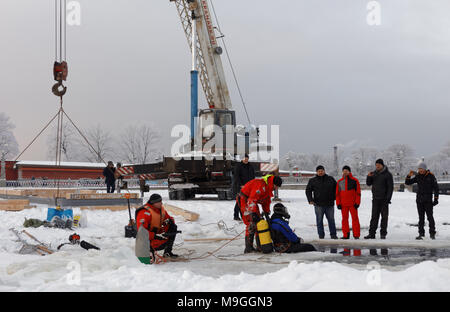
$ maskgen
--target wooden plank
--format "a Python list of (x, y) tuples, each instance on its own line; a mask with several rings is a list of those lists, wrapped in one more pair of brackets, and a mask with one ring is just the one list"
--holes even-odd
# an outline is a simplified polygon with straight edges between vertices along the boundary
[(8, 199), (6, 200), (0, 200), (0, 206), (5, 205), (29, 205), (30, 201), (25, 199)]
[(183, 209), (179, 207), (168, 204), (164, 204), (164, 207), (167, 211), (176, 215), (178, 215), (182, 216), (185, 220), (190, 221), (194, 221), (198, 220), (199, 216), (199, 214)]
[[(107, 210), (116, 211), (127, 210), (128, 208), (128, 206), (126, 205), (124, 206), (81, 206), (80, 209), (83, 210)], [(139, 207), (131, 206), (131, 210)]]
[(0, 194), (3, 195), (9, 195), (20, 196), (24, 196), (24, 194), (23, 190), (9, 189), (3, 188), (5, 189), (0, 189)]
[[(69, 199), (125, 199), (125, 194), (127, 193), (119, 193), (121, 194), (113, 193), (108, 193), (88, 194), (73, 194), (75, 193), (71, 194), (66, 198)], [(130, 193), (130, 199), (135, 199), (139, 198), (139, 194), (137, 193)]]
[(0, 200), (0, 210), (9, 211), (20, 211), (26, 209), (35, 208), (36, 206), (31, 206), (29, 200), (19, 199), (11, 199), (9, 200)]

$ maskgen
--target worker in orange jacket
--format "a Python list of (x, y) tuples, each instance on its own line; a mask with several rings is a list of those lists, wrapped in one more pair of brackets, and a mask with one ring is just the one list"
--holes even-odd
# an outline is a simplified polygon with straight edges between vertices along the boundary
[(167, 212), (162, 204), (162, 197), (158, 194), (152, 194), (146, 204), (135, 211), (135, 218), (137, 226), (137, 230), (139, 230), (140, 226), (144, 226), (148, 230), (149, 234), (150, 246), (153, 255), (155, 250), (160, 250), (164, 249), (164, 257), (176, 258), (178, 256), (172, 253), (173, 243), (174, 243), (177, 231), (177, 227), (173, 218)]
[(344, 166), (342, 170), (344, 176), (337, 182), (336, 189), (336, 202), (337, 208), (341, 210), (342, 214), (342, 229), (343, 235), (342, 239), (349, 239), (350, 233), (348, 217), (350, 212), (352, 219), (352, 223), (353, 235), (355, 239), (359, 239), (360, 235), (360, 226), (357, 209), (359, 208), (361, 199), (361, 195), (360, 184), (358, 180), (352, 176), (350, 166)]
[(267, 175), (260, 179), (254, 179), (248, 182), (242, 187), (240, 192), (237, 197), (237, 202), (240, 206), (243, 221), (246, 226), (245, 247), (244, 253), (256, 251), (253, 245), (254, 237), (256, 230), (256, 224), (260, 221), (261, 216), (258, 204), (260, 204), (268, 222), (269, 222), (270, 206), (273, 195), (273, 190), (276, 189), (282, 185), (282, 180), (279, 176)]

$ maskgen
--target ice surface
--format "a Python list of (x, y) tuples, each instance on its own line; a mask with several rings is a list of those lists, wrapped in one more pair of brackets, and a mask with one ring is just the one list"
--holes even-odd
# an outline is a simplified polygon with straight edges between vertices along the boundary
[[(172, 262), (159, 265), (143, 265), (134, 257), (134, 239), (124, 237), (124, 227), (128, 222), (128, 211), (86, 211), (89, 223), (87, 228), (75, 229), (81, 238), (101, 248), (87, 251), (77, 246), (65, 245), (60, 251), (48, 256), (28, 255), (18, 255), (21, 245), (9, 228), (23, 229), (22, 225), (25, 218), (45, 219), (47, 206), (37, 204), (37, 208), (16, 212), (0, 211), (0, 291), (302, 291), (450, 291), (450, 259), (444, 258), (418, 262), (416, 255), (407, 253), (404, 262), (398, 262), (393, 248), (420, 248), (426, 251), (450, 249), (450, 196), (441, 196), (439, 205), (434, 208), (438, 233), (436, 240), (414, 241), (418, 228), (410, 225), (418, 221), (414, 193), (395, 193), (390, 208), (388, 239), (335, 241), (327, 239), (319, 241), (315, 225), (314, 209), (308, 204), (303, 190), (280, 190), (280, 196), (291, 213), (291, 225), (305, 241), (328, 248), (337, 243), (338, 253), (334, 254), (328, 251), (293, 254), (243, 254), (244, 244), (242, 235), (211, 256), (185, 262)], [(187, 201), (169, 201), (167, 191), (158, 191), (163, 197), (163, 201), (201, 214), (197, 222), (187, 222), (181, 217), (175, 216), (176, 222), (183, 233), (177, 236), (174, 252), (192, 258), (204, 256), (222, 246), (228, 241), (204, 242), (183, 241), (189, 239), (234, 237), (244, 230), (244, 225), (233, 220), (234, 201), (220, 201), (208, 196)], [(34, 236), (54, 249), (68, 238), (74, 231), (41, 227), (26, 229)], [(361, 206), (359, 210), (360, 222), (363, 227), (362, 235), (366, 235), (371, 209), (371, 193), (363, 190)], [(362, 249), (364, 258), (353, 261), (341, 254), (344, 245)], [(380, 248), (389, 248), (391, 255), (397, 262), (393, 266), (381, 256)], [(368, 249), (378, 247), (378, 256), (370, 258)], [(340, 210), (335, 209), (335, 218), (339, 229), (341, 220)], [(79, 208), (74, 208), (74, 214), (80, 213)]]

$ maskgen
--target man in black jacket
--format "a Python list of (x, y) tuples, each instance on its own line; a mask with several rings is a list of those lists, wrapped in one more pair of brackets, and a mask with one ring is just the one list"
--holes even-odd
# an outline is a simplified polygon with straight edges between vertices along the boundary
[(109, 161), (107, 167), (104, 168), (103, 172), (103, 176), (105, 176), (105, 183), (107, 187), (107, 193), (114, 193), (115, 187), (115, 170), (114, 165), (112, 161)]
[(376, 232), (378, 227), (379, 220), (381, 215), (380, 233), (381, 239), (385, 239), (387, 234), (389, 207), (393, 192), (393, 177), (384, 163), (382, 159), (377, 159), (375, 165), (377, 170), (369, 172), (366, 181), (367, 186), (372, 186), (372, 213), (369, 230), (369, 235), (363, 238), (368, 239), (375, 239)]
[[(416, 198), (417, 208), (419, 216), (419, 236), (415, 239), (421, 240), (425, 235), (424, 225), (425, 221), (425, 214), (426, 214), (429, 224), (430, 239), (435, 239), (436, 230), (435, 227), (435, 223), (433, 215), (433, 206), (438, 205), (439, 189), (437, 181), (435, 177), (427, 168), (426, 164), (422, 162), (418, 167), (418, 174), (412, 171), (408, 175), (405, 180), (406, 185), (418, 184), (418, 188)], [(433, 194), (434, 192), (434, 200), (432, 200)], [(411, 177), (415, 174), (414, 178)]]
[[(236, 165), (234, 172), (233, 179), (233, 184), (234, 192), (236, 195), (240, 192), (242, 185), (243, 187), (246, 183), (255, 178), (255, 172), (253, 166), (249, 162), (249, 155), (245, 153), (245, 155), (241, 162)], [(237, 202), (234, 209), (234, 220), (240, 221), (241, 220), (239, 216), (242, 213), (239, 206)]]
[(305, 191), (309, 204), (315, 206), (316, 221), (319, 238), (324, 239), (325, 235), (323, 223), (323, 217), (326, 216), (328, 223), (331, 239), (337, 239), (335, 222), (334, 217), (334, 203), (336, 195), (336, 182), (334, 178), (326, 174), (323, 166), (319, 165), (316, 169), (316, 176), (309, 180)]

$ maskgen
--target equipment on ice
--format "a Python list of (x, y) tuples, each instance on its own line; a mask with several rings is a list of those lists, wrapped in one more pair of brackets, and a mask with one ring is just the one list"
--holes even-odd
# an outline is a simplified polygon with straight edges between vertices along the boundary
[(147, 229), (143, 226), (144, 220), (141, 220), (141, 225), (138, 230), (136, 235), (135, 248), (135, 254), (139, 261), (145, 264), (151, 264), (152, 262), (152, 258), (150, 252), (150, 248), (149, 233)]
[[(16, 236), (18, 240), (22, 245), (21, 249), (19, 250), (19, 254), (27, 254), (36, 253), (40, 255), (43, 255), (52, 254), (53, 252), (49, 247), (41, 242), (32, 235), (26, 231), (18, 232), (15, 228), (8, 229), (13, 232)], [(34, 245), (29, 243), (23, 238), (21, 236), (22, 233), (26, 234), (29, 237), (38, 243), (38, 245)]]
[(265, 219), (261, 219), (257, 224), (257, 235), (256, 237), (258, 245), (263, 253), (271, 253), (273, 250), (273, 245), (270, 232), (269, 224)]
[(80, 241), (81, 237), (76, 233), (75, 233), (69, 236), (69, 243), (64, 243), (58, 246), (57, 248), (59, 251), (61, 247), (68, 244), (75, 245), (79, 244), (82, 248), (87, 250), (92, 249), (100, 250), (101, 249), (85, 241), (84, 240)]
[(130, 200), (130, 194), (128, 193), (126, 194), (125, 195), (126, 200), (127, 198), (129, 217), (129, 221), (128, 225), (125, 226), (125, 237), (128, 238), (132, 238), (130, 237), (136, 238), (137, 232), (136, 223), (134, 219), (132, 219), (131, 212), (130, 203), (129, 198)]

